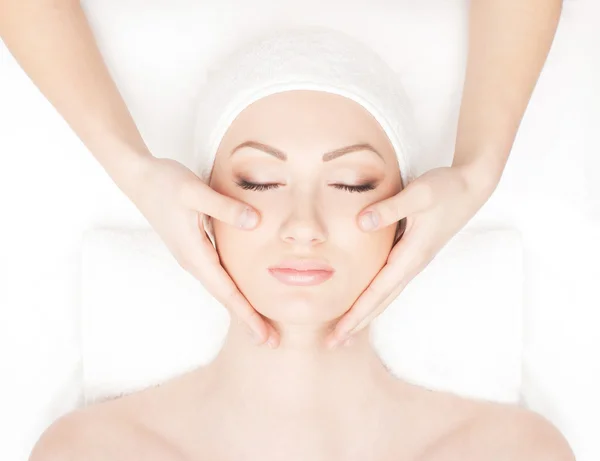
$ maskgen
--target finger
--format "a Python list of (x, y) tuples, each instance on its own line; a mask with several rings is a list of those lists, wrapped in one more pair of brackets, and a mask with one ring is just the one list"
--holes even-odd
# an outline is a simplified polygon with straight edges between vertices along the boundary
[(391, 225), (399, 221), (404, 218), (426, 209), (433, 203), (433, 193), (430, 186), (425, 183), (419, 183), (417, 178), (415, 182), (411, 183), (404, 189), (397, 194), (387, 199), (381, 201), (369, 206), (359, 214), (358, 221), (361, 228), (365, 231), (371, 231)]
[[(276, 329), (267, 321), (261, 316), (261, 319), (265, 324), (267, 328), (267, 343), (269, 347), (273, 349), (279, 347), (280, 343), (280, 336)], [(199, 228), (203, 230), (204, 236), (203, 241), (208, 242), (209, 238), (204, 225), (203, 215), (196, 213), (196, 220)], [(214, 249), (211, 243), (211, 247), (207, 250), (214, 252), (214, 261), (222, 268), (218, 255)], [(243, 322), (239, 316), (236, 320), (237, 320), (238, 324)], [(230, 279), (229, 275), (224, 271), (229, 279)]]
[[(260, 314), (254, 309), (243, 295), (220, 263), (216, 251), (208, 239), (200, 233), (194, 231), (194, 254), (185, 269), (198, 279), (221, 304), (236, 315), (238, 321), (242, 322), (256, 335), (258, 344), (262, 344), (269, 339), (271, 332)], [(210, 258), (205, 255), (214, 253), (216, 257)], [(200, 217), (196, 213), (196, 223)]]
[(350, 331), (354, 329), (359, 323), (364, 318), (371, 312), (380, 305), (393, 289), (395, 284), (390, 280), (392, 267), (386, 264), (382, 269), (368, 286), (362, 293), (347, 313), (339, 320), (334, 329), (329, 335), (326, 341), (327, 346), (331, 347), (338, 343), (345, 341), (348, 337)]
[(399, 284), (396, 288), (380, 305), (376, 310), (367, 315), (367, 317), (361, 320), (357, 326), (351, 330), (348, 334), (350, 337), (356, 334), (362, 330), (366, 327), (388, 307), (400, 294), (406, 286), (405, 284)]
[(191, 181), (182, 187), (182, 199), (185, 205), (194, 210), (212, 217), (233, 226), (245, 229), (253, 229), (258, 223), (260, 218), (259, 214), (255, 209), (244, 203), (232, 198), (219, 193), (203, 182), (199, 179)]
[(413, 274), (417, 273), (420, 262), (419, 256), (423, 250), (414, 232), (410, 232), (403, 237), (392, 251), (387, 263), (358, 298), (348, 312), (339, 320), (334, 329), (330, 334), (327, 340), (328, 345), (341, 342), (348, 338), (351, 332), (359, 326), (363, 320), (368, 318), (371, 313), (378, 315), (377, 311), (382, 305), (387, 306), (385, 303), (387, 299), (393, 299), (396, 292), (400, 293), (406, 285), (414, 276)]
[(353, 328), (348, 332), (342, 334), (341, 339), (337, 337), (332, 336), (328, 338), (327, 343), (329, 348), (337, 347), (341, 342), (344, 346), (352, 344), (352, 338), (362, 330), (371, 324), (373, 320), (379, 316), (400, 294), (406, 286), (405, 284), (401, 284), (381, 303), (378, 308), (371, 312), (364, 318)]
[(381, 314), (400, 294), (406, 286), (406, 284), (401, 284), (392, 292), (376, 310), (372, 312), (364, 319), (353, 329), (348, 333), (347, 338), (344, 343), (344, 345), (348, 345), (352, 342), (352, 338), (359, 332), (371, 324), (373, 320)]
[[(270, 348), (275, 348), (279, 347), (280, 341), (280, 336), (276, 329), (266, 320), (258, 314), (262, 323), (266, 324), (267, 332), (267, 342)], [(214, 264), (218, 264), (218, 266), (225, 274), (228, 280), (232, 280), (223, 268), (217, 253), (211, 243), (210, 247), (207, 246), (207, 251), (212, 251)], [(202, 215), (196, 213), (198, 226), (199, 227), (204, 230), (204, 237), (201, 239), (208, 244), (209, 240), (208, 235), (205, 230)], [(248, 302), (245, 297), (243, 299), (244, 303), (249, 305), (251, 309), (255, 312), (255, 310)], [(236, 320), (238, 324), (243, 323), (242, 317), (238, 316)], [(247, 328), (252, 332), (251, 326), (247, 324)], [(261, 338), (260, 331), (256, 334)], [(212, 295), (216, 297), (215, 294)]]
[(268, 344), (270, 348), (274, 349), (278, 347), (279, 347), (280, 343), (281, 340), (280, 335), (277, 331), (272, 325), (268, 324), (269, 334), (269, 339), (267, 340), (267, 344)]
[(259, 313), (253, 308), (242, 294), (226, 272), (220, 265), (207, 265), (206, 270), (200, 269), (197, 264), (189, 271), (206, 286), (208, 290), (219, 302), (233, 313), (239, 321), (243, 323), (256, 335), (259, 344), (263, 343), (267, 340), (270, 333)]

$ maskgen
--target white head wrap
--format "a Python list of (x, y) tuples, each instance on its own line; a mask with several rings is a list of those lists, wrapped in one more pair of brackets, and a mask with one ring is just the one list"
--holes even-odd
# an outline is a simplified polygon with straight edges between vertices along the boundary
[(271, 94), (293, 90), (311, 90), (328, 92), (346, 97), (361, 105), (374, 116), (387, 135), (397, 155), (402, 181), (404, 186), (413, 179), (410, 162), (415, 146), (411, 139), (415, 132), (409, 104), (398, 76), (379, 55), (360, 41), (342, 32), (317, 26), (277, 30), (249, 42), (224, 59), (209, 72), (206, 84), (201, 88), (194, 137), (194, 153), (192, 169), (204, 180), (208, 182), (218, 147), (228, 128), (237, 116), (250, 104)]

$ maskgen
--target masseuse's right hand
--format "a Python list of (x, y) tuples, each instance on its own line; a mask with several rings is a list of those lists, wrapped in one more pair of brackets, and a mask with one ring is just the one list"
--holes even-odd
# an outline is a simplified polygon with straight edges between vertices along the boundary
[(202, 283), (207, 290), (230, 311), (233, 321), (245, 324), (254, 336), (257, 344), (262, 344), (271, 337), (278, 342), (278, 334), (250, 304), (242, 294), (222, 266), (217, 253), (205, 232), (202, 223), (202, 214), (207, 215), (233, 226), (244, 229), (253, 229), (258, 223), (260, 217), (254, 209), (243, 203), (218, 193), (211, 188), (190, 170), (180, 163), (171, 159), (146, 156), (135, 186), (128, 191), (131, 199), (159, 235), (180, 265)]

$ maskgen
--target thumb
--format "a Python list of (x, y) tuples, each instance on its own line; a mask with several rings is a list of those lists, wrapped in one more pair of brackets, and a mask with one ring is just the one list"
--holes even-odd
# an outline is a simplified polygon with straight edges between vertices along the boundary
[(232, 226), (244, 229), (253, 229), (258, 224), (260, 217), (258, 212), (250, 206), (237, 200), (219, 193), (200, 180), (183, 191), (183, 201), (188, 207), (206, 215), (215, 218)]
[(395, 223), (411, 215), (428, 208), (431, 203), (431, 194), (428, 186), (419, 185), (417, 182), (413, 182), (397, 194), (367, 207), (359, 214), (358, 223), (362, 230), (367, 231), (372, 231), (386, 227)]

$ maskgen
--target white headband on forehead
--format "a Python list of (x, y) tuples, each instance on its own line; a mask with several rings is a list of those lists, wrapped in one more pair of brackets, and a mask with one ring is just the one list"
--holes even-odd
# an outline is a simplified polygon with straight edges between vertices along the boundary
[(365, 108), (380, 124), (390, 141), (397, 156), (403, 185), (408, 184), (413, 178), (410, 166), (410, 158), (416, 146), (411, 140), (415, 133), (411, 112), (406, 95), (397, 75), (374, 51), (356, 39), (342, 32), (317, 26), (278, 30), (249, 42), (221, 61), (210, 73), (199, 94), (199, 103), (194, 135), (194, 155), (192, 168), (204, 181), (208, 181), (219, 145), (228, 128), (238, 115), (250, 104), (272, 94), (293, 90), (309, 90), (329, 92), (351, 99)]

